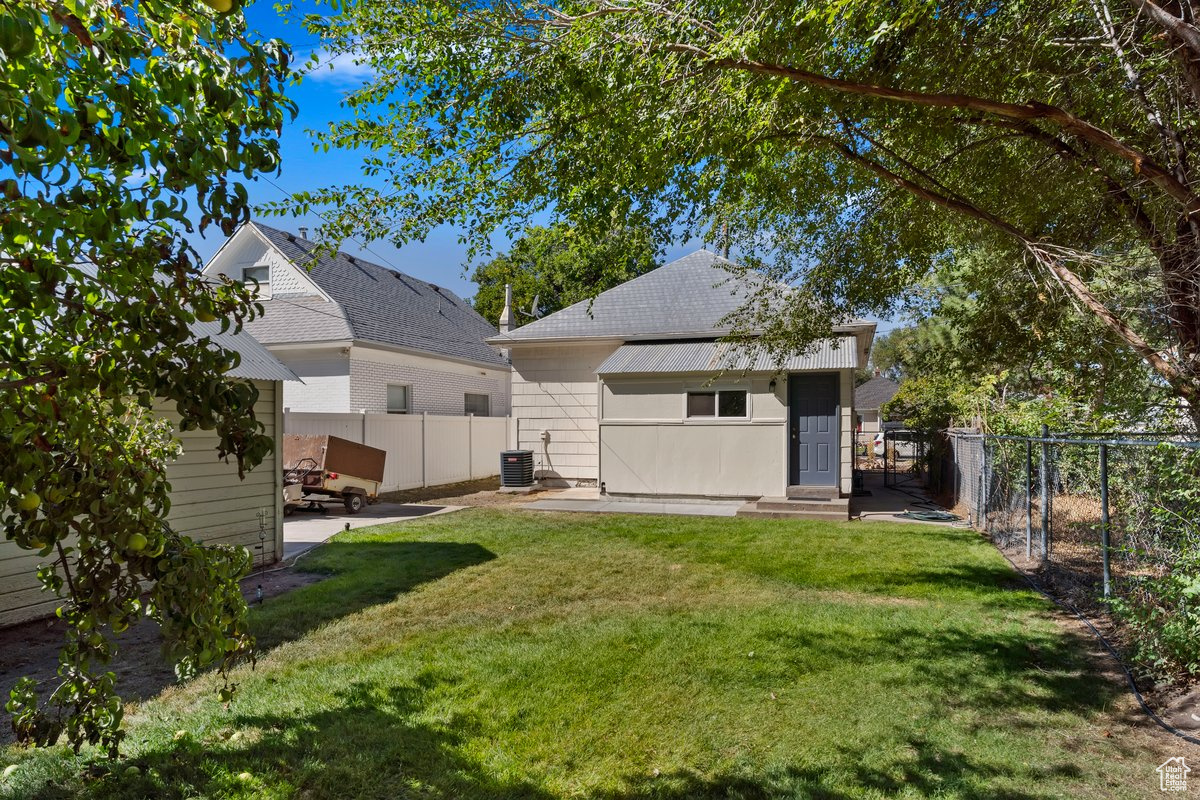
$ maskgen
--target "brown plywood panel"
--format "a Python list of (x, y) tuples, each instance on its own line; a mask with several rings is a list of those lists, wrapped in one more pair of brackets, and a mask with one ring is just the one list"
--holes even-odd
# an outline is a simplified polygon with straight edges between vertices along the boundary
[(323, 435), (285, 434), (283, 444), (284, 470), (292, 468), (305, 458), (312, 458), (320, 471), (344, 474), (379, 482), (383, 480), (386, 457), (386, 451), (333, 436)]

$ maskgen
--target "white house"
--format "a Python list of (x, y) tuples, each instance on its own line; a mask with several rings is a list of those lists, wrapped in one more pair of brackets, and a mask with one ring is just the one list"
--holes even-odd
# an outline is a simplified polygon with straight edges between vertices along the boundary
[(855, 406), (858, 417), (859, 430), (864, 433), (876, 433), (882, 430), (883, 416), (881, 409), (884, 404), (891, 400), (899, 389), (899, 383), (881, 375), (877, 369), (874, 377), (857, 387), (855, 391)]
[(254, 222), (240, 226), (205, 266), (205, 275), (224, 274), (236, 280), (259, 282), (264, 314), (245, 328), (300, 378), (285, 383), (283, 406), (293, 411), (428, 413), (451, 415), (506, 416), (509, 410), (510, 370), (501, 353), (485, 341), (498, 331), (460, 298), (448, 290), (342, 252), (322, 253), (308, 239)]
[(551, 484), (597, 485), (607, 495), (694, 498), (791, 498), (841, 500), (852, 493), (853, 371), (867, 359), (875, 324), (862, 320), (836, 329), (836, 336), (788, 359), (781, 369), (767, 357), (751, 357), (718, 341), (729, 332), (724, 321), (754, 290), (752, 282), (725, 269), (731, 263), (703, 249), (575, 305), (490, 339), (510, 352), (513, 370), (513, 423), (518, 447), (534, 451), (536, 477)]
[[(172, 489), (168, 522), (174, 529), (200, 542), (246, 546), (255, 554), (255, 565), (277, 562), (283, 554), (282, 467), (277, 447), (275, 452), (239, 481), (236, 462), (226, 463), (217, 457), (218, 439), (214, 431), (195, 430), (175, 433), (182, 445), (182, 455), (166, 469)], [(260, 392), (254, 410), (256, 419), (265, 425), (265, 434), (276, 439), (282, 420), (282, 383), (297, 377), (247, 334), (220, 333), (220, 323), (196, 323), (192, 328), (198, 336), (208, 336), (224, 348), (238, 352), (242, 361), (228, 376), (253, 382)], [(11, 541), (0, 539), (0, 627), (52, 614), (57, 602), (55, 595), (43, 591), (35, 573), (42, 559)], [(163, 403), (156, 411), (173, 422), (178, 420), (171, 404)]]

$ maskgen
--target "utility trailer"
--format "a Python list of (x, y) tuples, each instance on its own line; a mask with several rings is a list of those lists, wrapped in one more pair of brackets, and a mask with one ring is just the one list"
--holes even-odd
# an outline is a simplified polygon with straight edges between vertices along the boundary
[(385, 467), (386, 451), (329, 435), (286, 434), (283, 439), (284, 501), (284, 516), (299, 510), (327, 513), (326, 503), (341, 502), (349, 514), (358, 514), (366, 504), (377, 502)]

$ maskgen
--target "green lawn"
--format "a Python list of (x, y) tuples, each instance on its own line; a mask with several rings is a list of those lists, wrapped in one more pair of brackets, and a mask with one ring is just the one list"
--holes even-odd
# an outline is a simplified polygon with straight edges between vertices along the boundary
[(191, 798), (641, 798), (924, 797), (1001, 798), (1137, 796), (1158, 794), (1153, 767), (1178, 748), (1116, 718), (1121, 689), (1089, 666), (1090, 642), (1064, 628), (1038, 596), (1024, 589), (996, 551), (972, 532), (918, 525), (574, 515), (480, 509), (341, 535), (301, 564), (333, 577), (281, 597), (254, 614), (265, 656), (237, 676), (242, 692), (227, 710), (214, 697), (212, 675), (167, 692), (130, 715), (129, 761), (108, 772), (63, 751), (0, 753), (0, 765), (19, 761), (0, 797)]

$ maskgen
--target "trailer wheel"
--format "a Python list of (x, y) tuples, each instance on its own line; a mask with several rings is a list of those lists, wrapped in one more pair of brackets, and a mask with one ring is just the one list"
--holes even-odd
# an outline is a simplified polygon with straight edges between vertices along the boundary
[(356, 494), (346, 494), (344, 498), (344, 503), (347, 513), (352, 514), (357, 514), (362, 510), (365, 504), (363, 495), (354, 493)]

